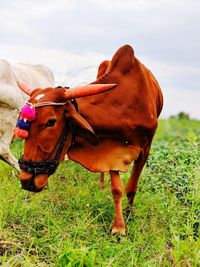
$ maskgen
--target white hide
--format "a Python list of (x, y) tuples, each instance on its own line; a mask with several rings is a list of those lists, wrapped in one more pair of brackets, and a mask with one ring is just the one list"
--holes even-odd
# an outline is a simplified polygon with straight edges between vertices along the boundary
[(28, 98), (26, 94), (21, 91), (17, 85), (17, 81), (25, 84), (33, 88), (41, 88), (54, 87), (54, 79), (53, 74), (46, 66), (42, 65), (18, 64), (11, 66), (6, 60), (0, 59), (0, 159), (1, 159), (17, 169), (19, 169), (17, 161), (12, 155), (9, 148), (12, 140), (13, 134), (13, 130), (16, 124), (19, 114), (19, 110), (25, 103)]

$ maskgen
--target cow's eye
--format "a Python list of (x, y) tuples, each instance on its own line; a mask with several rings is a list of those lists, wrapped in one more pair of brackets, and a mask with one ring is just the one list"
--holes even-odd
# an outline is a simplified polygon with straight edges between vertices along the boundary
[(56, 119), (51, 119), (46, 123), (46, 127), (51, 127), (55, 125), (56, 121)]

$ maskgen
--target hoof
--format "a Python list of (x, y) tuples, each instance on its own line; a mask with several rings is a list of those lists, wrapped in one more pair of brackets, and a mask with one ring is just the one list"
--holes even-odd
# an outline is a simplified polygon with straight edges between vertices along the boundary
[(123, 236), (127, 235), (126, 234), (125, 229), (125, 227), (118, 227), (114, 226), (112, 229), (111, 233), (114, 235), (115, 234), (119, 234)]

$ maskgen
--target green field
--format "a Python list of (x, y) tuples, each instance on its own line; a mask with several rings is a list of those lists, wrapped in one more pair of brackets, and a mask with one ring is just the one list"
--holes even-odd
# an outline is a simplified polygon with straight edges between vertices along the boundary
[[(109, 176), (106, 176), (106, 190), (99, 190), (99, 175), (90, 173), (78, 165), (72, 162), (64, 162), (53, 176), (49, 178), (49, 184), (46, 190), (37, 194), (30, 193), (22, 190), (15, 171), (0, 161), (0, 265), (5, 266), (25, 267), (34, 266), (82, 267), (105, 266), (127, 267), (132, 266), (200, 266), (200, 242), (198, 238), (199, 234), (200, 204), (200, 121), (169, 119), (160, 121), (159, 127), (152, 146), (151, 154), (141, 176), (132, 215), (127, 217), (124, 213), (128, 234), (124, 237), (110, 235), (114, 209), (110, 189)], [(23, 150), (23, 145), (18, 139), (12, 146), (13, 153), (18, 157)], [(124, 182), (129, 178), (128, 173), (122, 175)], [(124, 196), (123, 206), (125, 209), (127, 202), (126, 197)]]

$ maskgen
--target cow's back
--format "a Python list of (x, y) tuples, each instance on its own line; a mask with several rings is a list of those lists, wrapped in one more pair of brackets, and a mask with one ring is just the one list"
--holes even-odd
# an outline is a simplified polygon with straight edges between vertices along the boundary
[(15, 74), (14, 75), (13, 69), (9, 62), (3, 59), (0, 59), (0, 99), (1, 107), (6, 106), (7, 106), (11, 108), (17, 108), (23, 104), (23, 99), (22, 94), (18, 88), (17, 86)]
[(8, 106), (11, 108), (18, 108), (22, 106), (27, 99), (27, 96), (18, 88), (17, 81), (24, 83), (31, 87), (35, 88), (39, 88), (54, 87), (54, 82), (53, 73), (46, 66), (38, 64), (39, 65), (34, 65), (21, 63), (12, 65), (7, 61), (3, 59), (0, 59), (0, 101), (2, 106)]
[(15, 79), (30, 86), (34, 88), (42, 88), (53, 87), (54, 85), (54, 79), (53, 74), (50, 69), (43, 65), (42, 64), (32, 65), (24, 63), (19, 63), (14, 65), (13, 66), (13, 70), (15, 77)]

